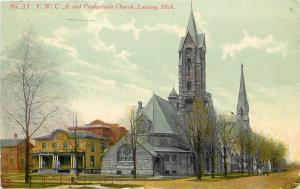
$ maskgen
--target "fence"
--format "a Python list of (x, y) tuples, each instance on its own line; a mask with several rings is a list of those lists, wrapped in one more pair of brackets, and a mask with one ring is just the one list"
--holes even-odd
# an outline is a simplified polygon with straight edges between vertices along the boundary
[[(58, 174), (31, 174), (29, 178), (29, 188), (33, 185), (37, 185), (43, 187), (51, 185), (61, 185), (82, 184), (106, 184), (110, 183), (112, 184), (117, 181), (116, 180), (115, 176), (111, 176), (95, 174), (81, 174), (77, 176), (76, 175)], [(15, 177), (7, 176), (3, 176), (1, 177), (2, 185), (8, 187), (14, 187), (16, 186), (24, 183), (24, 175)], [(117, 178), (117, 180), (121, 179), (122, 181), (122, 178)]]

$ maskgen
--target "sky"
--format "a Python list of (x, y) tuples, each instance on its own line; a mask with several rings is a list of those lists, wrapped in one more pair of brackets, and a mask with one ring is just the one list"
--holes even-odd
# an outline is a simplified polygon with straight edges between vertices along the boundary
[[(61, 1), (50, 1), (48, 9), (44, 8), (48, 2), (29, 2), (29, 9), (21, 3), (14, 6), (7, 2), (1, 2), (1, 51), (16, 43), (31, 25), (39, 41), (55, 52), (53, 56), (58, 63), (64, 87), (68, 89), (64, 94), (68, 99), (68, 108), (77, 113), (81, 124), (85, 124), (97, 119), (112, 122), (122, 122), (126, 109), (140, 101), (145, 105), (154, 93), (166, 99), (173, 85), (178, 92), (178, 50), (180, 37), (184, 36), (192, 4), (188, 0), (160, 1), (156, 0), (142, 1), (128, 1), (115, 0), (98, 2), (97, 5), (106, 5), (101, 9), (92, 8), (95, 3), (90, 1), (69, 1), (69, 3)], [(251, 128), (255, 131), (281, 140), (289, 146), (289, 159), (300, 161), (300, 61), (300, 0), (278, 1), (244, 0), (224, 0), (220, 1), (202, 0), (193, 0), (193, 10), (197, 26), (198, 32), (205, 33), (207, 49), (207, 67), (206, 71), (207, 91), (211, 93), (215, 107), (218, 112), (231, 111), (236, 112), (240, 74), (240, 63), (243, 62), (247, 94), (250, 108), (250, 120)], [(14, 126), (5, 131), (3, 136), (13, 136)], [(7, 66), (1, 63), (1, 78), (5, 77)], [(160, 9), (161, 4), (166, 4), (174, 9)], [(118, 9), (121, 5), (136, 9)], [(152, 9), (138, 9), (138, 7), (147, 7)], [(2, 121), (2, 128), (6, 125)]]

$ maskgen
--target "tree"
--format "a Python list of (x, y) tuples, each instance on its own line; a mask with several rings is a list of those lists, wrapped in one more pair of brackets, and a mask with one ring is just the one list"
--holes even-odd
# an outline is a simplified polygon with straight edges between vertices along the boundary
[(143, 120), (144, 120), (144, 117), (142, 113), (141, 112), (141, 104), (139, 101), (139, 106), (137, 110), (135, 108), (131, 107), (128, 112), (127, 114), (127, 118), (130, 128), (129, 133), (128, 131), (129, 141), (132, 150), (133, 164), (133, 173), (135, 180), (137, 176), (137, 152), (136, 154), (137, 150), (138, 140), (139, 128), (138, 128)]
[[(53, 107), (52, 103), (55, 99), (54, 96), (47, 95), (51, 93), (48, 83), (54, 71), (46, 67), (47, 63), (51, 62), (51, 58), (46, 56), (46, 55), (42, 48), (37, 47), (37, 41), (32, 37), (32, 33), (28, 32), (23, 37), (23, 39), (20, 45), (12, 51), (7, 61), (12, 64), (17, 68), (12, 71), (12, 79), (15, 87), (11, 95), (15, 95), (17, 99), (13, 99), (13, 103), (9, 105), (2, 104), (2, 107), (9, 117), (14, 120), (21, 129), (25, 137), (25, 183), (29, 183), (30, 164), (29, 166), (30, 156), (30, 140), (35, 133), (42, 127), (44, 126), (47, 121), (58, 109), (57, 107)], [(10, 107), (14, 106), (14, 110), (10, 109)]]
[(198, 173), (197, 177), (200, 181), (202, 177), (202, 155), (204, 151), (206, 140), (207, 142), (207, 131), (210, 123), (209, 120), (209, 114), (207, 109), (203, 100), (199, 98), (195, 98), (193, 103), (192, 110), (188, 118), (188, 135), (191, 141), (192, 147), (193, 149), (196, 153), (198, 169)]
[(227, 171), (228, 173), (227, 166), (227, 160), (228, 156), (229, 156), (234, 144), (235, 138), (236, 123), (233, 117), (233, 113), (232, 115), (224, 114), (220, 114), (217, 121), (219, 132), (219, 141), (222, 149), (224, 165), (224, 173), (226, 178), (227, 176)]
[(207, 148), (210, 156), (211, 168), (211, 177), (214, 178), (215, 176), (215, 169), (216, 157), (217, 141), (217, 134), (216, 115), (215, 111), (214, 111), (210, 108), (208, 109), (209, 117), (209, 124), (207, 128)]

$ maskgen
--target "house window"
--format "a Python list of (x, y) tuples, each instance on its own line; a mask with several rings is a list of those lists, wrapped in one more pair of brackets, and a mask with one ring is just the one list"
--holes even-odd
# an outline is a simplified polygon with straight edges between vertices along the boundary
[(42, 150), (44, 151), (48, 150), (48, 144), (46, 143), (42, 143)]
[(165, 162), (169, 162), (169, 155), (164, 155), (164, 158)]
[(117, 154), (117, 161), (131, 161), (133, 160), (132, 153), (132, 149), (130, 145), (126, 144), (122, 146), (121, 146), (118, 151)]
[(94, 156), (90, 156), (90, 166), (93, 167), (95, 166), (95, 157)]
[(63, 145), (65, 150), (66, 149), (68, 148), (68, 142), (66, 140)]
[(53, 150), (57, 150), (57, 143), (55, 142), (52, 144)]
[(93, 142), (91, 145), (91, 152), (95, 152), (95, 144)]
[(177, 162), (177, 155), (175, 154), (173, 155), (172, 156), (172, 160), (173, 162)]
[(187, 90), (191, 90), (191, 81), (187, 81)]
[(119, 175), (121, 175), (123, 173), (119, 170), (117, 170), (116, 174)]
[(170, 171), (169, 170), (165, 170), (165, 175), (169, 175), (170, 173)]
[(173, 175), (176, 175), (177, 173), (176, 169), (175, 171), (174, 169), (172, 172)]

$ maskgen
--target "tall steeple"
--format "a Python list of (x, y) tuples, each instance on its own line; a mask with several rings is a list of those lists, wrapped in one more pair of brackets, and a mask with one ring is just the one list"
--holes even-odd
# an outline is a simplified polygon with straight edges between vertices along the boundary
[(187, 33), (189, 33), (192, 38), (193, 42), (197, 45), (197, 36), (198, 34), (196, 24), (193, 13), (192, 4), (191, 5), (191, 11), (188, 23), (187, 29)]
[[(199, 98), (203, 98), (210, 95), (206, 91), (206, 54), (205, 35), (204, 33), (198, 34), (197, 28), (193, 12), (192, 2), (191, 4), (191, 8), (185, 36), (181, 37), (179, 48), (179, 62), (178, 66), (179, 72), (179, 93), (178, 98), (179, 104), (178, 108), (179, 112), (179, 115), (183, 121), (187, 119), (188, 115), (192, 108), (193, 100), (194, 102), (195, 97)], [(205, 101), (209, 101), (207, 98)]]
[(248, 117), (249, 110), (249, 106), (247, 98), (245, 83), (243, 68), (243, 64), (241, 64), (241, 73), (240, 84), (238, 100), (237, 109), (237, 119), (240, 121), (245, 121), (249, 122), (249, 115)]

